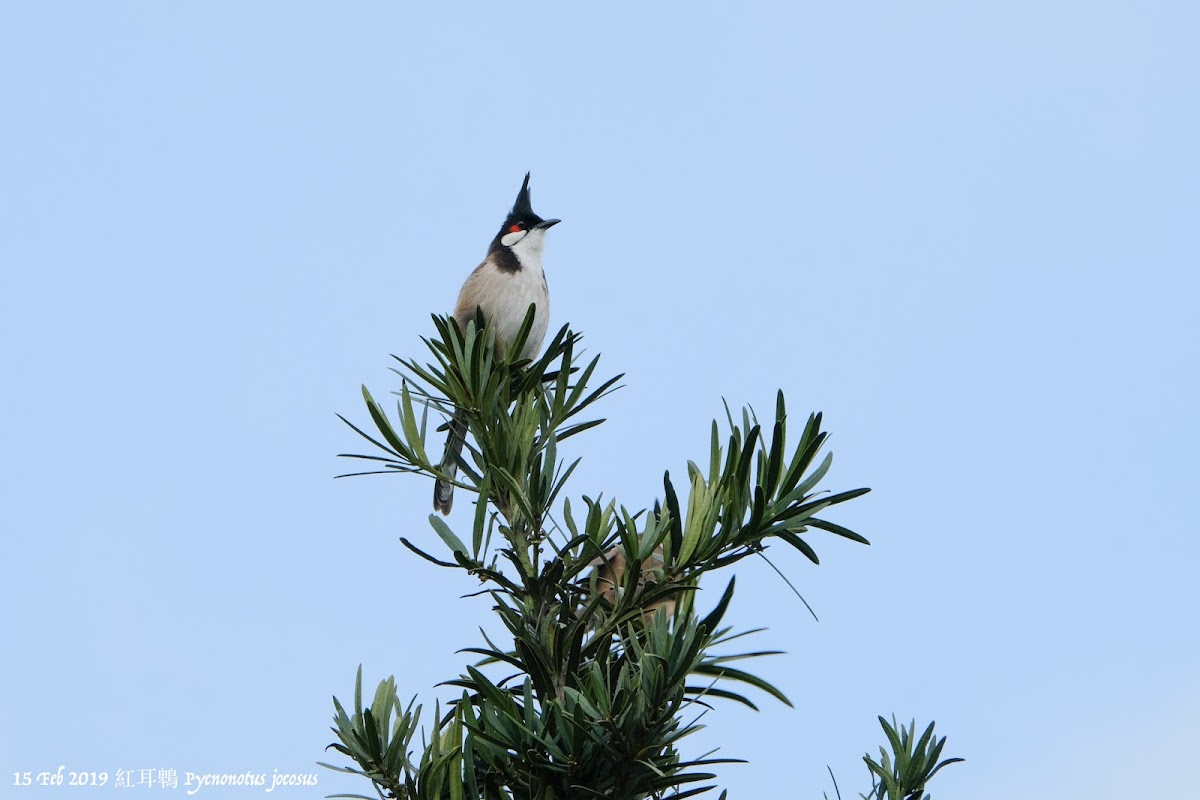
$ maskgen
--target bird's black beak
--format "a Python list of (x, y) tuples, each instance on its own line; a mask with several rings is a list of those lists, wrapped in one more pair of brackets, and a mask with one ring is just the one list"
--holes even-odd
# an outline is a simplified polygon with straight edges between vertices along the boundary
[(562, 221), (559, 219), (548, 219), (541, 222), (534, 226), (534, 229), (541, 229), (545, 230), (557, 224)]

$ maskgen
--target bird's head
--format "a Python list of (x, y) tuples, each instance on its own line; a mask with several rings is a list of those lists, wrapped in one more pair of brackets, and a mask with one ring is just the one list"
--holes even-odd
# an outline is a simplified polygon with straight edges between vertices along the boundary
[(519, 258), (528, 255), (539, 256), (543, 248), (545, 231), (561, 221), (557, 219), (543, 219), (532, 210), (529, 186), (531, 174), (527, 173), (514, 205), (491, 244), (488, 252), (503, 251), (510, 251)]

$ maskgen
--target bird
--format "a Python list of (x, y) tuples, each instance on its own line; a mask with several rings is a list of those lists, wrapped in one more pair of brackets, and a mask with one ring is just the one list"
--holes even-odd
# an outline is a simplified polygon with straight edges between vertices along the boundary
[[(539, 353), (549, 324), (550, 307), (548, 286), (542, 264), (542, 257), (546, 231), (562, 220), (543, 219), (532, 210), (530, 195), (530, 173), (527, 172), (514, 204), (489, 246), (485, 258), (470, 274), (459, 292), (453, 317), (462, 329), (480, 313), (494, 331), (496, 352), (503, 357), (522, 326), (531, 304), (535, 307), (532, 325), (523, 347), (516, 360), (531, 358)], [(458, 409), (450, 421), (445, 450), (437, 472), (447, 478), (435, 480), (433, 505), (435, 510), (447, 516), (452, 509), (455, 476), (467, 429), (467, 418), (464, 410)]]
[[(586, 565), (593, 568), (589, 577), (591, 594), (602, 594), (610, 609), (616, 606), (625, 587), (628, 560), (622, 546), (618, 544)], [(635, 598), (639, 596), (649, 587), (663, 582), (665, 563), (663, 546), (659, 545), (643, 563), (634, 588)], [(674, 616), (676, 605), (675, 594), (669, 594), (646, 606), (642, 614), (648, 624), (658, 610), (663, 609), (669, 618)]]

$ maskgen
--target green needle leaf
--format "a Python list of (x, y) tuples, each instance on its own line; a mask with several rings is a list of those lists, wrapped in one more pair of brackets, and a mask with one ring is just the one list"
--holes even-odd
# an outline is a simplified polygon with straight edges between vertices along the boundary
[(438, 514), (429, 514), (429, 520), (431, 525), (439, 536), (452, 551), (463, 554), (464, 556), (468, 555), (469, 551), (463, 543), (453, 532)]

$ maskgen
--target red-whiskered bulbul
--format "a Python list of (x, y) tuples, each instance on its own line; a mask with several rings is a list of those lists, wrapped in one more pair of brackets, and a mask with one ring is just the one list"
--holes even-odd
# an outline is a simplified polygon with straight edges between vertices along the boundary
[[(463, 330), (479, 311), (495, 331), (495, 347), (501, 356), (520, 329), (532, 303), (535, 307), (533, 324), (518, 359), (532, 358), (540, 352), (549, 321), (549, 292), (541, 261), (546, 231), (561, 220), (543, 219), (534, 213), (531, 206), (529, 184), (530, 177), (527, 173), (515, 203), (489, 247), (485, 259), (468, 277), (460, 291), (453, 316)], [(434, 490), (434, 509), (448, 515), (452, 507), (454, 487), (452, 483), (457, 473), (459, 456), (467, 429), (466, 413), (459, 409), (451, 420), (446, 446), (438, 471), (450, 480), (436, 480)]]

